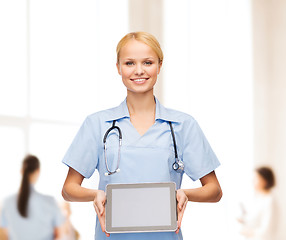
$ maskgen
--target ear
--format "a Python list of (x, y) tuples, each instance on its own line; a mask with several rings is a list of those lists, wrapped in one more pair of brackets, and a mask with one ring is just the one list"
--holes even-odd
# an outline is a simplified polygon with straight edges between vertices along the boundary
[(121, 68), (119, 63), (117, 61), (116, 65), (119, 75), (121, 75)]
[(162, 62), (158, 64), (157, 75), (159, 74), (162, 66)]

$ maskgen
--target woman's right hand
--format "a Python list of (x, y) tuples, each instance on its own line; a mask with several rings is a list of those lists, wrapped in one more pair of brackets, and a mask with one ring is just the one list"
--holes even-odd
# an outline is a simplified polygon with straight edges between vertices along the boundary
[(105, 232), (106, 236), (108, 237), (111, 235), (107, 233), (106, 234), (105, 227), (105, 211), (106, 195), (104, 191), (100, 190), (98, 190), (95, 198), (94, 199), (93, 204), (98, 217), (99, 222), (101, 226), (102, 231)]

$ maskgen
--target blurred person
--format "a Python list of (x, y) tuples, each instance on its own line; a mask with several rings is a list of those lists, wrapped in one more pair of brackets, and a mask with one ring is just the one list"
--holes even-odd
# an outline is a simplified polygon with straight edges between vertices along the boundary
[(275, 185), (275, 178), (274, 173), (271, 168), (267, 167), (260, 167), (255, 169), (254, 178), (254, 187), (255, 193), (254, 198), (252, 203), (245, 206), (241, 204), (242, 216), (238, 220), (241, 225), (240, 233), (245, 239), (252, 240), (273, 240), (275, 235), (275, 204), (273, 194), (273, 189)]
[(75, 228), (72, 223), (70, 218), (71, 216), (71, 208), (69, 202), (64, 201), (61, 205), (62, 211), (65, 218), (65, 221), (61, 228), (61, 236), (60, 240), (76, 240), (80, 239), (80, 237), (79, 233)]
[(55, 240), (59, 238), (59, 228), (63, 222), (63, 217), (57, 204), (53, 197), (41, 194), (35, 190), (34, 186), (38, 179), (40, 172), (40, 160), (35, 156), (31, 155), (27, 155), (23, 161), (21, 173), (22, 173), (22, 178), (20, 188), (17, 194), (15, 194), (7, 198), (3, 205), (1, 216), (0, 227), (4, 229), (6, 237), (10, 240)]

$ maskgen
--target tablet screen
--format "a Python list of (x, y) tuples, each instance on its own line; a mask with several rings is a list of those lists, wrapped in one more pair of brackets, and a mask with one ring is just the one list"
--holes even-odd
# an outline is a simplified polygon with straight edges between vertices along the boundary
[(162, 226), (171, 224), (170, 197), (170, 189), (166, 187), (164, 188), (146, 188), (114, 189), (112, 191), (112, 195), (113, 199), (112, 204), (112, 227), (156, 226)]
[(176, 226), (176, 212), (175, 187), (173, 183), (149, 183), (147, 184), (114, 184), (108, 185), (107, 190), (106, 219), (106, 224), (107, 230), (116, 232), (151, 231), (162, 231), (175, 230)]

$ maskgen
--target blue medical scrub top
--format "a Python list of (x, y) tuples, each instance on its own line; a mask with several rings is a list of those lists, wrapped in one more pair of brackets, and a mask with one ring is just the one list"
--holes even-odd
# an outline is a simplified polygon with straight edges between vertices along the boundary
[(1, 214), (0, 223), (0, 227), (8, 229), (9, 240), (54, 240), (54, 229), (61, 226), (64, 223), (65, 219), (61, 212), (61, 211), (53, 197), (44, 195), (37, 192), (31, 185), (30, 192), (30, 196), (28, 204), (28, 218), (23, 218), (19, 213), (17, 207), (17, 195), (10, 196), (5, 200)]
[[(195, 181), (206, 175), (218, 167), (220, 164), (216, 156), (195, 119), (190, 115), (175, 110), (164, 108), (155, 97), (156, 105), (155, 123), (141, 136), (134, 127), (130, 121), (130, 117), (126, 102), (126, 99), (117, 107), (95, 113), (87, 117), (81, 127), (73, 141), (62, 162), (74, 169), (86, 178), (90, 178), (97, 168), (100, 177), (98, 189), (105, 190), (106, 184), (117, 183), (171, 182), (175, 182), (178, 190), (181, 186), (183, 173), (186, 173), (191, 179)], [(103, 139), (105, 133), (111, 127), (114, 120), (116, 120), (116, 126), (120, 127), (122, 134), (122, 141), (120, 165), (120, 172), (108, 176), (104, 176), (107, 171), (105, 163)], [(155, 233), (127, 233), (113, 234), (108, 238), (105, 235), (101, 230), (99, 222), (97, 221), (95, 233), (95, 238), (100, 240), (105, 239), (121, 239), (127, 240), (142, 239), (154, 240), (161, 239), (183, 239), (181, 232), (177, 234), (173, 232)], [(108, 135), (107, 142), (107, 154), (108, 164), (111, 171), (116, 169), (118, 157), (118, 131), (114, 130)], [(172, 166), (175, 160), (174, 149), (170, 128), (168, 121), (173, 125), (179, 158), (185, 163), (184, 172), (179, 173), (173, 170)]]

